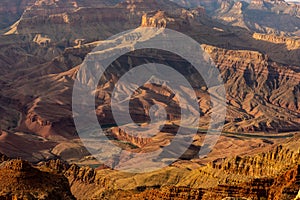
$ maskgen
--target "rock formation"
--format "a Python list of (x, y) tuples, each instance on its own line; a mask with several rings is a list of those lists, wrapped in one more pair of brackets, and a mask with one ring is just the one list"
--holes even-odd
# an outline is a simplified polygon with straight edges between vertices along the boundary
[(299, 38), (292, 38), (280, 36), (278, 36), (270, 34), (264, 34), (254, 33), (252, 37), (258, 40), (268, 41), (269, 42), (279, 44), (285, 44), (287, 48), (287, 49), (291, 50), (295, 50), (300, 48), (300, 42)]
[(3, 161), (0, 166), (0, 198), (7, 199), (71, 199), (75, 199), (73, 195), (71, 194), (67, 179), (61, 175), (51, 174), (47, 172), (41, 171), (31, 166), (28, 162), (20, 160), (10, 160), (8, 161)]
[(175, 199), (228, 199), (232, 198), (249, 199), (294, 199), (298, 194), (300, 183), (299, 147), (296, 147), (297, 141), (291, 141), (279, 146), (268, 152), (253, 156), (240, 157), (224, 160), (217, 160), (205, 166), (194, 167), (187, 169), (182, 167), (189, 165), (178, 163), (158, 171), (145, 174), (131, 174), (104, 169), (100, 169), (96, 170), (89, 167), (79, 167), (75, 165), (69, 166), (57, 161), (52, 161), (45, 163), (40, 163), (39, 168), (46, 170), (53, 170), (64, 174), (68, 179), (71, 186), (71, 190), (77, 199), (91, 198), (96, 198), (143, 199), (147, 198), (152, 199), (172, 198)]

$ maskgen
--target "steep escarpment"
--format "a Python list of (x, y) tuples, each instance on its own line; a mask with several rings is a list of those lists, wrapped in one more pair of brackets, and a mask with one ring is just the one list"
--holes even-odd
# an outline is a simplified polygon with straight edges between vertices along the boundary
[(117, 128), (112, 128), (111, 132), (108, 135), (118, 140), (122, 141), (126, 141), (141, 148), (142, 147), (152, 142), (152, 138), (144, 138), (141, 136), (134, 136), (127, 133), (123, 130), (116, 127)]
[[(254, 51), (235, 51), (222, 49), (208, 46), (204, 46), (204, 48), (211, 56), (220, 70), (224, 80), (227, 93), (227, 97), (230, 106), (231, 105), (244, 111), (247, 117), (242, 119), (237, 123), (243, 131), (254, 131), (261, 128), (264, 130), (277, 131), (283, 131), (296, 130), (298, 125), (299, 102), (295, 101), (299, 95), (299, 74), (297, 68), (293, 70), (293, 69), (279, 65), (269, 60), (268, 56)], [(286, 115), (278, 111), (282, 109), (282, 108), (290, 110)], [(229, 110), (231, 116), (233, 111)]]
[(77, 40), (83, 40), (86, 42), (90, 42), (101, 39), (104, 39), (114, 34), (137, 27), (140, 23), (141, 17), (144, 13), (159, 9), (160, 8), (166, 10), (175, 10), (180, 8), (178, 5), (168, 1), (158, 1), (154, 0), (140, 1), (126, 1), (119, 3), (119, 1), (53, 1), (41, 1), (37, 1), (37, 2), (25, 11), (21, 19), (5, 34), (20, 34), (31, 35), (33, 39), (38, 34), (48, 37), (53, 43), (64, 42), (66, 46), (67, 44), (75, 45)]
[[(253, 181), (246, 184), (236, 185), (235, 186), (221, 185), (215, 188), (211, 189), (194, 189), (186, 187), (165, 187), (157, 189), (153, 188), (140, 188), (145, 191), (138, 193), (134, 191), (132, 197), (126, 197), (126, 193), (121, 191), (116, 191), (117, 195), (123, 194), (125, 197), (124, 199), (143, 199), (147, 198), (154, 199), (171, 199), (169, 198), (176, 199), (198, 199), (207, 200), (214, 199), (218, 200), (231, 199), (250, 199), (257, 200), (265, 198), (266, 199), (282, 199), (281, 193), (277, 193), (277, 196), (269, 195), (267, 191), (271, 184), (272, 184), (272, 180), (264, 179), (258, 179)], [(285, 198), (293, 198), (295, 194), (289, 195), (282, 197)]]
[(273, 43), (281, 44), (285, 44), (288, 49), (291, 50), (299, 49), (300, 47), (300, 39), (298, 38), (291, 38), (280, 36), (264, 34), (254, 33), (253, 36), (254, 39), (266, 41)]
[[(202, 195), (196, 196), (193, 198), (205, 199), (209, 200), (210, 199), (226, 199), (230, 198), (237, 199), (263, 199), (263, 198), (271, 200), (276, 199), (290, 199), (294, 198), (297, 193), (299, 186), (299, 180), (300, 176), (299, 172), (299, 164), (291, 169), (286, 171), (281, 175), (277, 176), (274, 178), (262, 178), (254, 179), (249, 182), (241, 184), (232, 184), (234, 185), (226, 184), (222, 184), (215, 188), (209, 189), (200, 190), (202, 193)], [(178, 193), (174, 193), (173, 195), (177, 196)]]
[(242, 157), (244, 158), (238, 156), (220, 163), (219, 164), (217, 160), (211, 163), (212, 168), (220, 169), (228, 173), (233, 173), (242, 174), (254, 178), (275, 176), (285, 169), (295, 165), (299, 162), (299, 156), (300, 156), (299, 152), (291, 150), (280, 145), (272, 151), (260, 154), (254, 156)]

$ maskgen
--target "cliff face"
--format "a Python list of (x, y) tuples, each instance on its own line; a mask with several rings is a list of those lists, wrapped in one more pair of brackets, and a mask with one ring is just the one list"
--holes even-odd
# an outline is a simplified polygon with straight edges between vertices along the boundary
[[(140, 188), (145, 191), (143, 191), (137, 194), (134, 194), (129, 198), (138, 200), (147, 198), (154, 199), (186, 199), (210, 200), (211, 199), (221, 200), (230, 199), (246, 199), (259, 200), (264, 198), (269, 200), (278, 199), (290, 199), (294, 197), (298, 188), (294, 188), (290, 190), (284, 187), (289, 187), (290, 184), (295, 182), (296, 176), (299, 176), (299, 171), (292, 169), (282, 176), (275, 179), (275, 181), (282, 181), (280, 185), (281, 186), (273, 184), (273, 179), (260, 179), (254, 180), (246, 184), (234, 185), (235, 186), (223, 185), (219, 185), (218, 187), (210, 189), (194, 189), (186, 187), (163, 187), (158, 189), (152, 188)], [(116, 193), (123, 193), (120, 191), (116, 191)], [(277, 192), (273, 195), (273, 190)], [(293, 173), (292, 177), (289, 176)], [(296, 186), (299, 187), (299, 185)]]
[(131, 134), (127, 133), (123, 130), (117, 127), (116, 128), (112, 128), (110, 134), (109, 132), (110, 137), (112, 137), (116, 139), (121, 141), (125, 141), (129, 142), (129, 143), (139, 147), (140, 148), (144, 147), (146, 145), (151, 143), (152, 141), (153, 143), (152, 138), (145, 138), (145, 136), (133, 136), (131, 132)]
[(38, 0), (32, 6), (27, 8), (22, 16), (21, 20), (12, 27), (6, 34), (13, 34), (15, 33), (29, 35), (34, 38), (37, 33), (49, 36), (54, 43), (63, 41), (69, 44), (74, 45), (78, 39), (83, 39), (88, 42), (104, 39), (110, 36), (126, 30), (135, 28), (140, 24), (141, 16), (147, 12), (159, 9), (166, 10), (175, 10), (179, 8), (179, 6), (167, 0), (161, 1), (154, 0), (138, 1), (102, 1), (89, 0), (81, 1), (68, 0), (50, 1)]
[(254, 33), (253, 36), (253, 38), (258, 40), (267, 41), (272, 43), (281, 44), (285, 44), (287, 48), (287, 49), (292, 50), (299, 49), (300, 47), (300, 40), (296, 38), (291, 38), (280, 36), (273, 35), (269, 34), (264, 34)]
[[(211, 163), (212, 168), (219, 169), (228, 173), (236, 173), (241, 174), (255, 178), (262, 177), (272, 177), (277, 175), (284, 169), (290, 167), (288, 166), (293, 166), (298, 163), (300, 155), (299, 152), (288, 149), (281, 146), (277, 146), (273, 151), (268, 152), (253, 156), (249, 157), (242, 157), (244, 158), (238, 157), (232, 158), (221, 163), (217, 163), (217, 161)], [(298, 169), (293, 170), (299, 170)]]
[[(297, 116), (287, 115), (283, 115), (276, 117), (279, 113), (275, 109), (277, 106), (298, 112), (299, 112), (299, 102), (296, 103), (292, 97), (294, 95), (298, 96), (299, 78), (300, 78), (298, 72), (286, 67), (280, 67), (275, 63), (269, 60), (269, 56), (253, 51), (235, 51), (217, 48), (204, 45), (205, 51), (209, 53), (220, 70), (224, 80), (228, 97), (229, 105), (236, 106), (243, 109), (248, 117), (245, 117), (239, 124), (242, 131), (254, 131), (258, 129), (276, 131), (276, 129), (288, 131), (297, 128), (292, 124), (298, 121)], [(274, 91), (283, 91), (282, 95)]]

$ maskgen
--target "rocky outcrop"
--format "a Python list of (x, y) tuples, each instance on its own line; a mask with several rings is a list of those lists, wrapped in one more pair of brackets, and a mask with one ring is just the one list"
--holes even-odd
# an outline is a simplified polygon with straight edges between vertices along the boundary
[(0, 198), (7, 199), (71, 199), (75, 199), (71, 192), (66, 178), (61, 175), (53, 174), (46, 172), (41, 171), (31, 166), (28, 162), (20, 160), (11, 160), (3, 162), (0, 166)]
[(229, 173), (234, 173), (241, 174), (253, 177), (262, 177), (275, 176), (283, 170), (298, 163), (299, 164), (300, 152), (290, 150), (285, 148), (281, 146), (278, 146), (272, 151), (264, 153), (249, 157), (236, 157), (220, 163), (217, 163), (218, 161), (211, 163), (212, 168), (220, 169)]
[[(216, 188), (204, 189), (194, 189), (186, 187), (162, 187), (158, 189), (153, 188), (141, 187), (136, 189), (140, 189), (140, 193), (131, 195), (131, 199), (142, 199), (146, 198), (155, 199), (197, 199), (207, 200), (214, 199), (218, 200), (241, 199), (247, 200), (250, 199), (254, 200), (265, 199), (271, 200), (280, 199), (289, 199), (294, 198), (296, 194), (298, 185), (291, 190), (289, 190), (290, 184), (299, 181), (299, 174), (298, 167), (290, 170), (283, 175), (276, 178), (274, 180), (265, 178), (260, 179), (256, 179), (252, 181), (245, 184), (235, 185), (220, 185)], [(115, 193), (121, 193), (123, 192), (117, 191)], [(278, 186), (277, 182), (281, 182)], [(276, 194), (272, 193), (276, 191)]]
[(292, 199), (297, 195), (300, 184), (300, 165), (297, 165), (283, 174), (282, 176), (276, 177), (272, 186), (271, 187), (269, 192), (268, 199), (273, 200), (288, 199)]
[(267, 41), (272, 43), (281, 44), (285, 44), (288, 49), (291, 50), (299, 49), (300, 47), (300, 39), (295, 38), (295, 39), (282, 36), (278, 36), (269, 34), (265, 34), (255, 33), (253, 34), (253, 38), (258, 40)]
[(164, 11), (160, 11), (150, 12), (143, 15), (142, 18), (141, 26), (144, 27), (168, 28), (169, 28), (177, 30), (185, 30), (190, 29), (191, 25), (191, 21), (195, 20), (196, 17), (202, 16), (206, 14), (204, 9), (202, 8), (198, 8), (190, 11), (183, 9), (174, 11), (171, 15), (168, 13)]
[(57, 173), (63, 173), (70, 168), (70, 165), (64, 161), (60, 160), (50, 160), (46, 162), (42, 162), (38, 163), (38, 166), (42, 167), (40, 168), (45, 168), (45, 167), (55, 171)]
[(65, 172), (65, 176), (68, 177), (68, 178), (72, 185), (73, 182), (80, 182), (88, 185), (89, 184), (97, 182), (96, 177), (96, 171), (93, 169), (89, 167), (79, 167), (75, 165), (73, 165)]
[(165, 28), (168, 26), (166, 25), (172, 22), (175, 22), (175, 20), (174, 18), (170, 18), (166, 16), (165, 12), (161, 11), (153, 13), (148, 13), (144, 15), (143, 14), (141, 26), (144, 27), (150, 27)]
[(264, 5), (264, 0), (251, 0), (251, 4), (254, 5), (260, 5), (260, 6)]
[(46, 46), (48, 46), (51, 42), (51, 38), (50, 38), (47, 36), (42, 36), (41, 34), (37, 34), (34, 38), (33, 41), (38, 44), (45, 47)]
[(111, 137), (112, 137), (120, 141), (123, 141), (128, 142), (140, 148), (144, 147), (146, 145), (151, 143), (152, 142), (152, 138), (147, 138), (140, 136), (140, 137), (132, 135), (134, 134), (132, 133), (127, 133), (123, 130), (117, 127), (113, 128), (112, 128), (108, 134), (110, 138)]

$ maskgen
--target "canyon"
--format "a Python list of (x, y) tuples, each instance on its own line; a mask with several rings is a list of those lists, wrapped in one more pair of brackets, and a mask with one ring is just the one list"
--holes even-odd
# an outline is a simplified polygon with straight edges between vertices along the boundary
[[(1, 2), (0, 19), (0, 150), (0, 199), (122, 199), (299, 199), (299, 162), (300, 64), (299, 32), (294, 28), (300, 25), (299, 16), (299, 6), (281, 1), (268, 1), (234, 2), (229, 0), (173, 2), (166, 0), (142, 0), (112, 1), (78, 0), (15, 0)], [(188, 62), (174, 53), (153, 49), (134, 51), (121, 56), (110, 65), (106, 75), (98, 85), (95, 95), (95, 111), (100, 125), (105, 127), (105, 135), (116, 145), (131, 152), (151, 152), (169, 144), (178, 130), (180, 115), (179, 102), (168, 88), (155, 84), (145, 84), (132, 94), (125, 92), (130, 98), (131, 119), (142, 127), (149, 123), (149, 108), (156, 103), (166, 108), (168, 120), (161, 131), (151, 138), (137, 136), (116, 126), (111, 107), (112, 92), (119, 79), (131, 68), (147, 63), (158, 63), (170, 66), (182, 74), (193, 84), (201, 115), (198, 127), (188, 127), (197, 130), (190, 147), (179, 159), (168, 166), (153, 172), (137, 174), (113, 170), (96, 159), (86, 148), (79, 136), (74, 124), (74, 117), (72, 111), (72, 98), (73, 86), (82, 63), (93, 50), (105, 47), (108, 38), (118, 33), (132, 29), (136, 30), (143, 27), (176, 30), (192, 38), (200, 44), (202, 49), (211, 59), (219, 71), (226, 90), (226, 119), (220, 138), (208, 156), (203, 158), (198, 158), (213, 109), (210, 103), (210, 94), (202, 78)], [(138, 160), (145, 168), (149, 162)], [(122, 161), (116, 161), (114, 166), (122, 166)], [(132, 87), (129, 85), (120, 85), (120, 88)], [(121, 43), (114, 48), (123, 48)], [(131, 160), (130, 155), (123, 160)], [(145, 34), (145, 38), (153, 36)]]
[(250, 0), (244, 1), (222, 0), (214, 0), (210, 1), (204, 0), (191, 1), (187, 0), (175, 0), (173, 1), (185, 7), (196, 7), (198, 6), (207, 8), (207, 13), (213, 18), (219, 20), (224, 23), (233, 26), (242, 27), (254, 32), (258, 32), (266, 34), (272, 34), (294, 36), (294, 35), (299, 36), (299, 14), (300, 8), (298, 2), (288, 2), (280, 0)]

